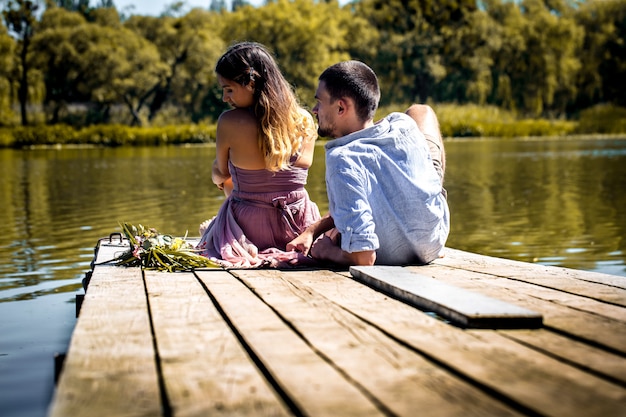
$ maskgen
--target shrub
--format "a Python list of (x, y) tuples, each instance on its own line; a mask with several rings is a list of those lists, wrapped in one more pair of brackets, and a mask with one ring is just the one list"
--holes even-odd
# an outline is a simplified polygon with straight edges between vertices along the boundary
[(208, 143), (214, 141), (216, 133), (216, 125), (195, 124), (190, 125), (155, 127), (144, 128), (119, 125), (93, 125), (79, 130), (66, 125), (38, 126), (7, 128), (0, 130), (0, 147), (23, 147), (59, 144), (82, 144), (102, 146), (147, 146), (171, 144), (200, 143)]
[(626, 133), (626, 108), (609, 105), (597, 105), (581, 112), (579, 118), (579, 122), (575, 133), (588, 134), (592, 133), (607, 134)]

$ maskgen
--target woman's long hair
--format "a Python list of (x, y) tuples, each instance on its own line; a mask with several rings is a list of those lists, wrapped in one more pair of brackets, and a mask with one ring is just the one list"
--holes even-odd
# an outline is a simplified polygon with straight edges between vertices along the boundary
[(305, 114), (301, 109), (292, 89), (282, 74), (271, 54), (263, 45), (253, 42), (243, 42), (232, 45), (218, 61), (215, 69), (218, 74), (225, 78), (246, 86), (252, 86), (254, 99), (253, 110), (259, 124), (259, 133), (258, 142), (265, 159), (266, 169), (276, 171), (289, 168), (291, 157), (300, 152), (303, 142), (315, 137), (316, 132), (311, 117)]

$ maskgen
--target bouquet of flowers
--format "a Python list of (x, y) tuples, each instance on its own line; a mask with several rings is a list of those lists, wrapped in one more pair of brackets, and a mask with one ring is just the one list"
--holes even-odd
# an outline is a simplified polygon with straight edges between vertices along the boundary
[(162, 234), (153, 228), (146, 228), (140, 224), (138, 227), (128, 223), (120, 223), (123, 232), (130, 244), (130, 249), (114, 260), (118, 266), (139, 266), (145, 269), (152, 269), (171, 272), (178, 271), (189, 271), (197, 268), (220, 267), (220, 265), (203, 256), (199, 255), (193, 245), (186, 240), (187, 235), (183, 238)]

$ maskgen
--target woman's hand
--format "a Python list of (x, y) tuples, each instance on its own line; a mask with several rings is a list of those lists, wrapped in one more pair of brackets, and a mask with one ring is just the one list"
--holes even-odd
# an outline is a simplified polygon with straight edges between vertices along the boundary
[(218, 189), (224, 192), (225, 196), (228, 197), (232, 192), (234, 188), (233, 182), (232, 181), (232, 177), (220, 184), (217, 184)]

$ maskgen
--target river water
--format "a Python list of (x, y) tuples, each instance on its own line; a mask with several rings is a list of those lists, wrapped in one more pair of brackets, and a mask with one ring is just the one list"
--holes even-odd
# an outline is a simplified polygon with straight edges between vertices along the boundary
[[(0, 409), (3, 417), (44, 416), (53, 391), (54, 354), (66, 351), (75, 322), (75, 295), (82, 294), (81, 279), (87, 273), (97, 239), (119, 231), (118, 221), (153, 227), (168, 234), (197, 236), (198, 224), (216, 213), (224, 198), (212, 184), (210, 178), (214, 147), (207, 146), (140, 148), (57, 148), (22, 150), (0, 150), (0, 317)], [(447, 246), (487, 255), (626, 276), (626, 141), (625, 137), (606, 139), (476, 139), (446, 141), (447, 159), (446, 185), (452, 216), (452, 230)], [(325, 193), (323, 147), (316, 148), (316, 161), (310, 172), (308, 190), (324, 214), (328, 207)]]

